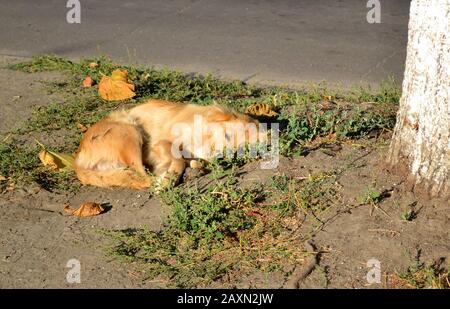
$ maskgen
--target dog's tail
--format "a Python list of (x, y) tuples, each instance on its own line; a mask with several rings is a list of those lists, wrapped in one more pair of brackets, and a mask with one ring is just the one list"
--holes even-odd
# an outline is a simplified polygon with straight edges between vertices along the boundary
[(77, 167), (75, 169), (77, 176), (82, 183), (86, 185), (92, 185), (102, 187), (108, 187), (115, 186), (131, 188), (139, 190), (143, 189), (148, 188), (153, 185), (152, 179), (148, 176), (141, 175), (134, 171), (130, 169), (122, 169), (100, 170), (85, 169)]

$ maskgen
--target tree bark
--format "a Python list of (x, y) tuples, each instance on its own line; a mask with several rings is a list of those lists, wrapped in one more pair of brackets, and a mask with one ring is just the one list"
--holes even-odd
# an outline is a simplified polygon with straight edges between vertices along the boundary
[(388, 163), (394, 170), (404, 173), (408, 176), (408, 183), (412, 185), (414, 191), (418, 193), (424, 193), (429, 196), (450, 197), (450, 0), (413, 0), (411, 3), (406, 64), (399, 111), (397, 115), (397, 120), (388, 155)]

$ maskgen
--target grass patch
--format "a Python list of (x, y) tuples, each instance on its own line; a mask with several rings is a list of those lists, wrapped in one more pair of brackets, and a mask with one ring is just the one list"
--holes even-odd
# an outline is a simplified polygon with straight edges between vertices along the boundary
[(415, 265), (409, 267), (405, 273), (399, 274), (394, 274), (390, 276), (389, 280), (391, 284), (394, 288), (403, 288), (426, 289), (450, 289), (450, 270), (442, 266), (444, 260), (442, 259), (428, 266), (423, 263), (418, 263)]
[(129, 230), (108, 232), (116, 241), (111, 254), (128, 261), (139, 261), (148, 266), (150, 278), (158, 278), (166, 281), (169, 286), (189, 288), (196, 287), (205, 287), (212, 282), (225, 276), (234, 284), (246, 275), (256, 271), (269, 272), (277, 269), (281, 269), (283, 265), (302, 262), (304, 255), (301, 240), (295, 237), (287, 227), (279, 211), (259, 206), (260, 201), (264, 199), (264, 193), (260, 187), (242, 188), (237, 185), (234, 176), (230, 175), (221, 180), (217, 180), (204, 191), (197, 188), (179, 188), (161, 193), (161, 199), (173, 209), (165, 228), (159, 232), (153, 232), (146, 230)]
[(336, 181), (338, 176), (338, 172), (330, 172), (326, 173), (320, 173), (301, 178), (293, 178), (282, 175), (277, 175), (270, 178), (272, 190), (276, 198), (276, 202), (268, 205), (268, 207), (280, 210), (282, 215), (287, 216), (291, 216), (299, 213), (305, 216), (309, 216), (315, 220), (319, 225), (314, 228), (318, 228), (323, 225), (326, 218), (326, 213), (339, 199), (338, 188)]
[[(256, 272), (269, 273), (276, 270), (284, 273), (284, 267), (301, 263), (305, 257), (303, 246), (304, 237), (298, 233), (299, 215), (307, 213), (320, 221), (326, 210), (334, 204), (331, 200), (337, 196), (336, 188), (332, 188), (333, 178), (331, 174), (319, 174), (302, 180), (283, 177), (274, 177), (270, 189), (266, 190), (259, 186), (244, 187), (238, 186), (235, 176), (231, 174), (215, 180), (213, 184), (203, 190), (196, 187), (186, 188), (179, 187), (173, 190), (163, 192), (160, 197), (172, 210), (164, 229), (159, 232), (140, 230), (106, 231), (115, 241), (110, 253), (115, 257), (130, 262), (139, 262), (148, 267), (149, 278), (158, 280), (169, 286), (188, 288), (199, 287), (208, 287), (211, 282), (225, 278), (231, 287), (239, 283), (240, 279)], [(267, 201), (268, 196), (273, 197), (277, 202)]]
[(80, 186), (78, 182), (75, 182), (75, 176), (74, 172), (55, 172), (42, 165), (39, 159), (38, 154), (41, 148), (37, 146), (33, 147), (21, 145), (16, 141), (0, 142), (0, 175), (7, 179), (11, 186), (28, 184), (33, 182), (36, 183), (46, 190), (60, 192), (68, 192), (76, 191)]
[(347, 139), (356, 139), (364, 137), (374, 133), (377, 134), (384, 131), (389, 131), (394, 127), (396, 119), (396, 105), (391, 103), (367, 103), (363, 105), (335, 104), (335, 106), (312, 105), (310, 104), (296, 107), (294, 111), (287, 111), (282, 113), (278, 120), (282, 123), (283, 130), (280, 135), (280, 150), (283, 155), (290, 155), (301, 154), (304, 150), (311, 142), (320, 137), (327, 137), (332, 136), (336, 142)]

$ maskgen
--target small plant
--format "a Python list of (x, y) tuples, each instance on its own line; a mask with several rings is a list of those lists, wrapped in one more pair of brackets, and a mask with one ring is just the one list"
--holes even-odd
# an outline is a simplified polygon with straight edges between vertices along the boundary
[(417, 218), (417, 212), (411, 209), (407, 210), (402, 213), (402, 219), (406, 221), (412, 221)]
[(372, 187), (367, 187), (363, 193), (363, 194), (358, 197), (357, 200), (359, 203), (359, 205), (369, 205), (371, 206), (370, 213), (371, 217), (374, 211), (374, 210), (378, 210), (388, 217), (390, 217), (388, 213), (384, 210), (381, 208), (380, 203), (383, 199), (389, 196), (389, 195), (388, 191), (385, 191), (381, 192)]
[(377, 204), (381, 201), (382, 197), (382, 193), (379, 191), (373, 188), (367, 187), (369, 188), (366, 188), (363, 194), (359, 197), (358, 198), (358, 202), (361, 204), (369, 204), (373, 205)]
[(330, 109), (323, 110), (315, 108), (309, 108), (303, 107), (298, 112), (289, 114), (282, 114), (278, 119), (285, 128), (280, 135), (280, 150), (283, 155), (289, 155), (301, 154), (303, 149), (308, 143), (319, 137), (324, 137), (334, 135), (340, 140), (352, 138), (360, 138), (377, 131), (388, 131), (394, 127), (396, 116), (396, 109), (391, 105), (387, 105), (383, 107), (381, 106), (372, 106), (364, 109), (358, 106), (349, 109), (348, 106), (337, 106)]
[(12, 179), (15, 181), (21, 181), (26, 182), (34, 179), (35, 171), (38, 167), (40, 162), (38, 157), (39, 147), (32, 148), (20, 146), (15, 141), (0, 142), (0, 173), (3, 177)]
[(443, 259), (440, 260), (431, 265), (427, 266), (423, 263), (417, 263), (416, 265), (410, 266), (406, 272), (401, 274), (395, 274), (393, 277), (392, 275), (390, 280), (394, 287), (401, 288), (430, 289), (450, 289), (450, 269), (446, 269), (443, 265)]
[(292, 216), (295, 212), (300, 211), (304, 213), (308, 213), (315, 219), (320, 221), (321, 215), (331, 206), (335, 204), (332, 202), (338, 198), (337, 190), (335, 182), (337, 175), (333, 172), (328, 173), (321, 173), (309, 176), (304, 179), (300, 179), (290, 178), (284, 175), (278, 175), (271, 178), (271, 186), (275, 191), (278, 202), (269, 207), (279, 210), (281, 215)]
[(49, 71), (60, 71), (69, 70), (75, 65), (70, 61), (65, 59), (51, 55), (44, 55), (35, 57), (30, 61), (28, 61), (12, 65), (9, 68), (13, 70), (18, 70), (30, 73), (36, 72)]

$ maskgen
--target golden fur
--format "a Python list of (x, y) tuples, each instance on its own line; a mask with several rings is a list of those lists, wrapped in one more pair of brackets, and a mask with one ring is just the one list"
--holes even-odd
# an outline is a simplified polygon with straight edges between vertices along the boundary
[[(211, 156), (211, 144), (214, 144), (214, 133), (205, 129), (210, 123), (224, 130), (215, 130), (220, 134), (224, 134), (226, 126), (251, 124), (258, 125), (257, 121), (245, 115), (233, 112), (217, 105), (207, 106), (176, 103), (159, 100), (150, 100), (127, 111), (114, 112), (93, 126), (85, 133), (75, 158), (75, 172), (82, 183), (102, 187), (119, 186), (140, 189), (146, 188), (153, 185), (157, 187), (171, 183), (171, 180), (177, 181), (185, 169), (186, 163), (190, 161), (191, 167), (198, 167), (194, 159), (203, 159), (208, 160)], [(196, 115), (201, 117), (202, 132), (201, 137), (204, 141), (212, 141), (206, 147), (201, 144), (197, 145), (186, 138), (174, 133), (174, 129), (177, 124), (183, 124), (184, 128), (194, 129)], [(227, 136), (235, 148), (243, 145), (239, 141), (241, 132), (230, 131), (232, 136)], [(249, 135), (258, 134), (257, 138), (261, 138), (263, 132), (256, 131), (245, 132), (245, 141), (256, 137)], [(151, 178), (146, 174), (145, 166), (149, 167), (152, 172), (156, 177), (156, 183), (152, 183)], [(181, 158), (181, 152), (190, 154)]]

